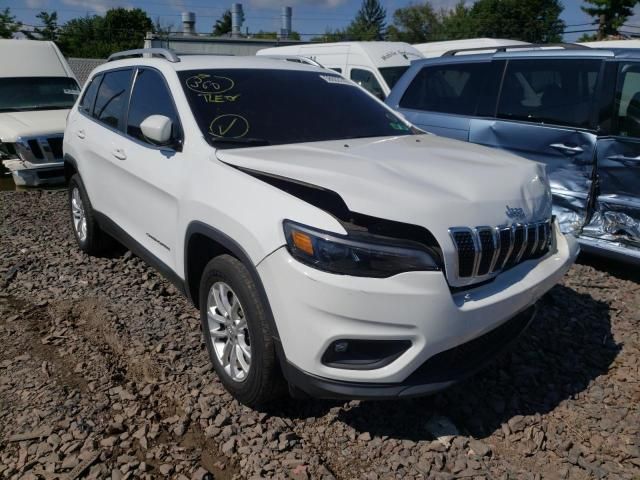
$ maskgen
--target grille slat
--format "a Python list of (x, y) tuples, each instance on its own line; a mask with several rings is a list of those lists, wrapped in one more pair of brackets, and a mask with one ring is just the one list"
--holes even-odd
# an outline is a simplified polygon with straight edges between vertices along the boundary
[(461, 229), (461, 230), (453, 232), (453, 237), (456, 244), (458, 255), (458, 269), (460, 277), (469, 277), (472, 275), (475, 261), (476, 251), (473, 235), (470, 229)]
[(547, 252), (551, 243), (552, 228), (550, 221), (540, 223), (516, 224), (509, 227), (477, 227), (473, 229), (468, 227), (453, 227), (449, 231), (455, 245), (457, 256), (457, 272), (459, 277), (465, 279), (476, 278), (481, 279), (512, 267), (526, 260), (541, 256)]
[(481, 251), (481, 257), (479, 263), (477, 274), (479, 276), (486, 275), (489, 271), (495, 251), (494, 238), (492, 229), (488, 228), (478, 229), (479, 244)]
[(63, 137), (52, 137), (47, 139), (49, 145), (51, 150), (51, 152), (56, 159), (61, 159), (63, 156), (63, 146), (62, 148), (63, 141)]
[(27, 143), (32, 152), (33, 155), (38, 159), (43, 159), (44, 157), (42, 150), (37, 140), (33, 139), (34, 140), (28, 140)]

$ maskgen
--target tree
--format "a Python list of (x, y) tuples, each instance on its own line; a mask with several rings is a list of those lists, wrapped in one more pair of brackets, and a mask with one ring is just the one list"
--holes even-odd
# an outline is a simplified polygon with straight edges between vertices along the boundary
[(413, 4), (406, 7), (397, 9), (393, 15), (393, 25), (389, 26), (387, 33), (388, 39), (394, 41), (401, 41), (409, 43), (420, 43), (437, 40), (442, 33), (442, 19), (428, 2), (423, 4)]
[(480, 36), (516, 39), (536, 43), (560, 42), (566, 24), (559, 17), (564, 8), (559, 0), (478, 0), (471, 8), (469, 12), (473, 36)]
[(386, 11), (381, 5), (379, 0), (363, 0), (361, 7), (351, 24), (347, 27), (346, 32), (351, 40), (381, 40), (385, 37), (386, 22), (385, 24)]
[(231, 33), (232, 29), (232, 16), (231, 12), (228, 8), (217, 21), (214, 25), (213, 32), (213, 36), (220, 36), (225, 35)]
[(633, 8), (639, 3), (638, 0), (585, 0), (585, 2), (594, 6), (586, 6), (580, 7), (584, 12), (595, 18), (598, 28), (597, 39), (602, 40), (611, 35), (619, 35), (619, 30), (629, 17), (633, 15)]
[(65, 55), (69, 57), (104, 58), (115, 52), (143, 47), (146, 32), (154, 32), (155, 28), (152, 22), (143, 10), (137, 9), (128, 10), (123, 8), (115, 8), (107, 11), (104, 17), (100, 16), (89, 16), (73, 19), (68, 22), (60, 29), (59, 38), (59, 45)]
[(34, 28), (33, 32), (24, 32), (27, 37), (31, 39), (54, 41), (57, 39), (58, 31), (58, 25), (57, 20), (58, 16), (56, 11), (49, 13), (45, 11), (41, 11), (36, 17), (42, 23), (42, 27), (39, 26)]
[(15, 16), (11, 15), (10, 8), (6, 7), (3, 11), (0, 11), (0, 38), (12, 38), (14, 34), (20, 30), (22, 26), (21, 22), (16, 21)]

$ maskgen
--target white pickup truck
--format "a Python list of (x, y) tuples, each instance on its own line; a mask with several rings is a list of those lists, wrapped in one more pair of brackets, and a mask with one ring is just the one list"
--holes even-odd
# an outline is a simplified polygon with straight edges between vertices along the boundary
[(22, 40), (0, 40), (0, 138), (0, 159), (4, 167), (11, 172), (16, 185), (27, 186), (37, 186), (64, 181), (62, 150), (62, 141), (68, 112), (73, 105), (79, 92), (79, 86), (70, 68), (60, 51), (53, 42)]

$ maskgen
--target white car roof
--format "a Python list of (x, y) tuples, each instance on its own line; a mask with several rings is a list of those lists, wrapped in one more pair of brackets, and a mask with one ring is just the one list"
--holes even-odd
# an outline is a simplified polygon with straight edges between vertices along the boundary
[(326, 72), (315, 66), (300, 63), (283, 61), (266, 57), (246, 56), (195, 55), (180, 56), (180, 62), (171, 62), (163, 58), (155, 57), (151, 58), (141, 57), (110, 61), (95, 69), (94, 73), (130, 66), (149, 66), (164, 69), (172, 69), (176, 71), (195, 70), (201, 69), (205, 70), (212, 69), (261, 69), (280, 70)]

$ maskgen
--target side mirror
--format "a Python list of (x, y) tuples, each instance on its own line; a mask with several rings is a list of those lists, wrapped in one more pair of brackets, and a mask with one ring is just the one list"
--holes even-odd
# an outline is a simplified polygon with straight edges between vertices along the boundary
[(172, 139), (172, 122), (170, 118), (162, 115), (151, 115), (144, 119), (140, 126), (143, 136), (158, 145), (168, 145)]

